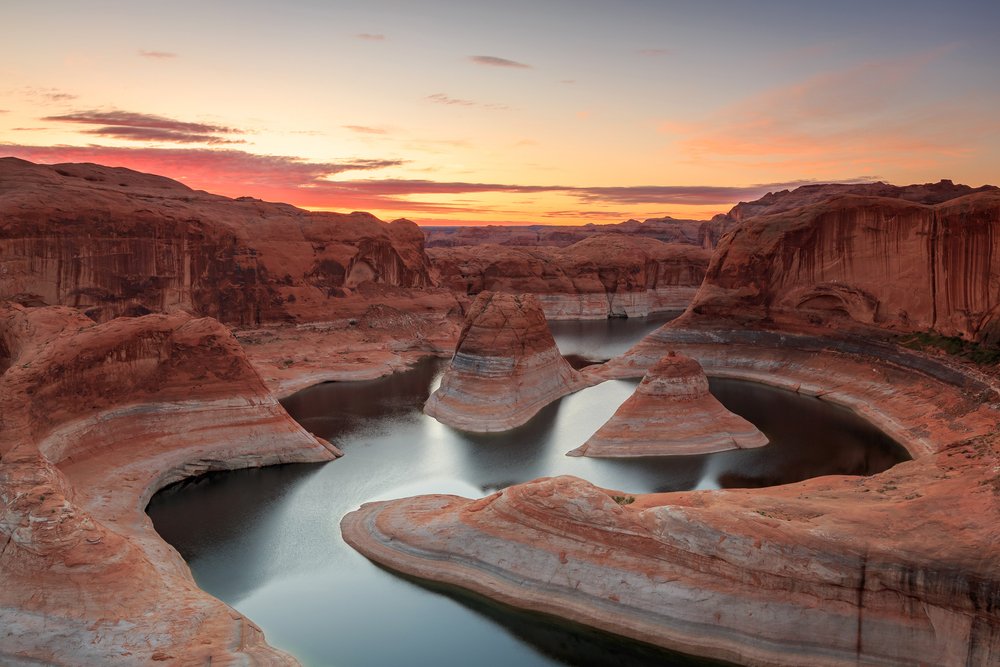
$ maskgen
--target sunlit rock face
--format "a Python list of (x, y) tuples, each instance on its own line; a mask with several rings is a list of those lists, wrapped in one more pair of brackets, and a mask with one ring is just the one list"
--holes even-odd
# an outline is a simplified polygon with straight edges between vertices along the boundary
[(483, 291), (533, 294), (538, 298), (547, 319), (602, 319), (608, 317), (642, 317), (653, 313), (687, 308), (703, 279), (711, 254), (700, 247), (617, 234), (587, 237), (567, 247), (515, 247), (491, 245), (432, 248), (427, 252), (444, 285), (459, 293), (473, 295)]
[(698, 362), (686, 356), (669, 353), (648, 370), (633, 395), (623, 403), (611, 418), (583, 445), (569, 454), (575, 456), (608, 457), (659, 456), (707, 453), (767, 445), (768, 439), (753, 424), (726, 409), (709, 391), (707, 378)]
[(433, 284), (420, 228), (405, 219), (385, 224), (367, 213), (312, 213), (284, 204), (267, 203), (247, 197), (231, 199), (198, 191), (164, 177), (90, 164), (37, 165), (11, 157), (0, 159), (0, 299), (14, 297), (23, 303), (84, 307), (92, 318), (103, 321), (118, 316), (183, 310), (243, 326), (278, 321), (307, 321), (331, 319), (364, 297), (392, 295), (399, 288), (425, 288)]
[(442, 379), (441, 385), (426, 402), (424, 411), (447, 425), (466, 430), (480, 432), (509, 430), (526, 422), (548, 403), (583, 386), (582, 380), (561, 355), (549, 330), (538, 300), (534, 296), (481, 292), (471, 306), (454, 355)]
[(0, 590), (0, 664), (144, 664), (167, 660), (181, 664), (295, 664), (290, 657), (269, 647), (255, 624), (198, 588), (179, 555), (157, 536), (143, 510), (150, 496), (164, 485), (202, 472), (288, 462), (328, 461), (339, 454), (336, 448), (311, 436), (295, 423), (267, 390), (228, 329), (215, 320), (178, 313), (116, 319), (99, 325), (67, 306), (29, 308), (5, 302), (0, 305), (0, 567), (4, 582)]
[(722, 240), (689, 313), (695, 319), (782, 326), (802, 323), (844, 329), (871, 326), (905, 332), (933, 330), (941, 334), (984, 343), (996, 343), (1000, 335), (1000, 191), (989, 189), (931, 204), (881, 197), (846, 195), (779, 212), (750, 218)]

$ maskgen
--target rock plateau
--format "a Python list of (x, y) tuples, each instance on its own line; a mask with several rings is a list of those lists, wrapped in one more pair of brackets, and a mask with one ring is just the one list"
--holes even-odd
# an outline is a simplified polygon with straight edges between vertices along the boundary
[(698, 247), (680, 244), (668, 244), (652, 239), (615, 234), (592, 236), (566, 247), (518, 247), (493, 245), (429, 248), (428, 254), (444, 285), (461, 294), (475, 295), (483, 291), (535, 294), (548, 319), (601, 319), (609, 317), (642, 317), (651, 313), (685, 309), (702, 283), (711, 253)]
[[(412, 222), (401, 220), (386, 224), (367, 213), (313, 213), (284, 204), (274, 204), (246, 197), (232, 199), (195, 190), (165, 177), (91, 164), (38, 165), (13, 158), (0, 158), (0, 299), (15, 298), (23, 303), (72, 306), (85, 309), (92, 318), (103, 321), (117, 316), (183, 310), (234, 325), (255, 326), (270, 322), (324, 321), (361, 314), (374, 298), (406, 303), (409, 288), (430, 288), (434, 283), (423, 247), (424, 235)], [(453, 299), (443, 290), (439, 296), (446, 311)]]
[(709, 391), (708, 381), (698, 361), (670, 352), (649, 369), (635, 391), (614, 414), (585, 444), (569, 453), (574, 456), (611, 457), (663, 456), (708, 453), (734, 449), (760, 447), (768, 443), (767, 437), (748, 421), (728, 411)]

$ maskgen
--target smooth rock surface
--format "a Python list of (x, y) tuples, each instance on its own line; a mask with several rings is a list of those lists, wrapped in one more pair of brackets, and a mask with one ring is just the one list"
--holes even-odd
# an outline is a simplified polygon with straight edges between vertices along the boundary
[(515, 295), (482, 291), (471, 306), (454, 355), (443, 376), (440, 387), (431, 395), (424, 407), (425, 413), (452, 427), (475, 432), (504, 431), (525, 423), (547, 404), (584, 386), (581, 377), (561, 355), (549, 330), (538, 300), (530, 294)]
[(649, 369), (633, 394), (622, 404), (611, 418), (582, 446), (568, 453), (572, 456), (608, 457), (663, 456), (707, 453), (764, 446), (768, 441), (766, 436), (747, 420), (727, 410), (709, 391), (708, 380), (697, 360), (670, 352)]
[(120, 318), (100, 325), (67, 307), (28, 308), (7, 302), (0, 309), (0, 465), (0, 662), (7, 664), (269, 664), (296, 664), (291, 657), (268, 646), (256, 625), (197, 587), (181, 557), (156, 534), (143, 510), (152, 494), (169, 483), (204, 472), (279, 463), (328, 461), (340, 454), (334, 446), (317, 440), (294, 422), (266, 389), (233, 337), (218, 321), (181, 314)]

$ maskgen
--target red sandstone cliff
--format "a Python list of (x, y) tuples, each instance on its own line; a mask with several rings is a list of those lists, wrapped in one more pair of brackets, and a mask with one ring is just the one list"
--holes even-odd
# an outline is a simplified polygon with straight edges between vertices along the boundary
[(61, 304), (85, 308), (95, 319), (108, 319), (118, 315), (182, 309), (233, 324), (252, 325), (260, 322), (331, 319), (361, 287), (372, 291), (432, 286), (422, 233), (412, 222), (401, 220), (387, 224), (366, 213), (312, 213), (288, 205), (268, 203), (248, 198), (231, 199), (194, 190), (168, 178), (91, 164), (38, 165), (13, 158), (1, 158), (0, 163), (0, 299), (16, 297), (24, 303)]
[(845, 327), (858, 323), (902, 331), (933, 331), (991, 344), (1000, 340), (1000, 190), (990, 189), (930, 205), (894, 198), (846, 195), (778, 213), (750, 218), (722, 240), (713, 258), (704, 282), (687, 314), (694, 319), (786, 324), (807, 323)]
[(933, 205), (978, 192), (996, 191), (997, 187), (987, 185), (976, 188), (943, 180), (936, 183), (916, 184), (904, 186), (896, 186), (881, 182), (857, 184), (819, 184), (802, 186), (795, 189), (769, 193), (755, 201), (738, 203), (725, 215), (712, 218), (717, 223), (738, 223), (757, 216), (774, 214), (846, 195), (888, 198)]
[(698, 247), (615, 234), (590, 237), (565, 248), (488, 245), (429, 249), (428, 254), (444, 285), (459, 293), (473, 295), (485, 290), (536, 294), (548, 319), (604, 318), (611, 316), (643, 316), (656, 311), (681, 309), (687, 306), (701, 282), (711, 253)]
[(219, 322), (182, 313), (118, 319), (99, 325), (68, 307), (29, 308), (0, 303), (0, 515), (0, 628), (0, 663), (140, 664), (169, 660), (181, 664), (296, 664), (290, 657), (268, 647), (256, 625), (198, 588), (180, 556), (159, 538), (143, 511), (151, 494), (166, 484), (204, 471), (281, 463), (331, 460), (337, 449), (312, 437), (290, 418), (264, 386), (229, 331)]

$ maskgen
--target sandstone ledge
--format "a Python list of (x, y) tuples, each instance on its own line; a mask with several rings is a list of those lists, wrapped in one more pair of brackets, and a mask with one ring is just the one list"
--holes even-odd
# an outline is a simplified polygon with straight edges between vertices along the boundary
[(890, 354), (876, 345), (763, 332), (687, 331), (667, 327), (600, 371), (608, 376), (632, 377), (668, 346), (698, 359), (709, 374), (757, 380), (801, 390), (847, 406), (868, 405), (865, 415), (904, 444), (915, 459), (868, 478), (833, 476), (767, 489), (644, 495), (630, 506), (618, 507), (609, 493), (575, 478), (545, 479), (514, 486), (481, 500), (428, 496), (365, 505), (342, 522), (345, 539), (370, 559), (412, 575), (463, 586), (515, 606), (563, 616), (599, 628), (682, 652), (755, 665), (955, 664), (990, 666), (1000, 658), (1000, 449), (998, 393), (987, 377), (901, 351)]
[(0, 563), (4, 584), (0, 592), (0, 662), (7, 664), (143, 664), (160, 661), (182, 664), (296, 664), (293, 658), (268, 646), (256, 624), (198, 588), (180, 555), (157, 535), (144, 511), (150, 495), (167, 484), (202, 472), (282, 463), (328, 461), (340, 454), (335, 448), (312, 437), (287, 415), (250, 367), (237, 342), (219, 322), (179, 315), (119, 319), (98, 326), (69, 308), (24, 309), (10, 304), (0, 307), (0, 351), (8, 367), (0, 379)]

